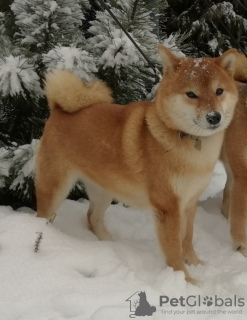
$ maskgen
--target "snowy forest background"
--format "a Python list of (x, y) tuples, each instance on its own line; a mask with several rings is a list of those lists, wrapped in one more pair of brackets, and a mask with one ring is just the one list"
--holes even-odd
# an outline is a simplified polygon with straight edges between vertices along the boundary
[[(0, 2), (0, 205), (11, 205), (14, 209), (24, 205), (35, 209), (34, 167), (35, 153), (44, 125), (49, 113), (43, 91), (43, 82), (45, 73), (52, 68), (68, 69), (76, 73), (86, 82), (98, 78), (106, 81), (113, 90), (115, 101), (122, 104), (137, 100), (152, 99), (155, 85), (159, 82), (153, 69), (147, 62), (105, 9), (99, 0), (6, 0)], [(155, 67), (160, 69), (160, 62), (156, 47), (161, 42), (181, 56), (217, 56), (230, 47), (234, 47), (243, 50), (247, 50), (247, 0), (216, 1), (206, 0), (109, 0), (104, 1)], [(86, 196), (82, 186), (79, 182), (69, 196), (74, 199)]]

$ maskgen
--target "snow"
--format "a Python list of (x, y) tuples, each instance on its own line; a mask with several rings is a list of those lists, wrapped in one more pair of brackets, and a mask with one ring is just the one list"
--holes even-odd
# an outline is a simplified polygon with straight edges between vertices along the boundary
[[(121, 68), (126, 66), (131, 67), (132, 65), (142, 67), (146, 64), (146, 61), (134, 45), (112, 18), (107, 11), (97, 11), (95, 20), (90, 21), (90, 27), (88, 31), (92, 36), (87, 39), (89, 49), (90, 47), (98, 57), (99, 55), (98, 64), (100, 65), (105, 69), (106, 67), (115, 68), (115, 72), (118, 72)], [(131, 17), (130, 7), (131, 1), (118, 1), (118, 6), (110, 8), (112, 12), (126, 29), (130, 29), (129, 34), (144, 53), (150, 58), (152, 62), (159, 62), (157, 50), (157, 46), (159, 42), (157, 36), (154, 32), (155, 24), (150, 17), (150, 11), (145, 8), (142, 4), (138, 4), (136, 8), (136, 15), (138, 18), (132, 23), (130, 23)]]
[(184, 58), (185, 56), (185, 54), (177, 47), (176, 42), (176, 41), (178, 37), (178, 35), (175, 35), (171, 34), (168, 38), (164, 39), (163, 44), (166, 47), (173, 52), (176, 56), (180, 58)]
[(90, 81), (95, 78), (94, 74), (98, 71), (93, 57), (86, 51), (75, 47), (71, 45), (70, 47), (60, 46), (56, 46), (46, 54), (43, 54), (42, 59), (48, 71), (55, 69), (65, 69), (75, 73), (81, 78), (85, 81)]
[(14, 96), (19, 95), (26, 96), (24, 88), (29, 91), (31, 96), (35, 95), (42, 96), (42, 90), (39, 83), (39, 78), (37, 74), (33, 69), (33, 66), (28, 61), (28, 59), (21, 56), (16, 56), (10, 55), (6, 57), (0, 57), (0, 92), (4, 98), (8, 95)]
[(56, 1), (51, 1), (50, 4), (50, 10), (52, 13), (56, 10), (58, 5)]
[(194, 60), (195, 61), (194, 66), (195, 67), (199, 68), (201, 63), (202, 63), (203, 59), (202, 61), (202, 58), (199, 58)]
[(8, 151), (6, 149), (2, 148), (0, 148), (0, 157), (1, 161), (0, 168), (0, 188), (3, 188), (5, 185), (4, 177), (8, 177), (9, 175), (10, 163), (7, 159), (3, 159), (5, 158), (6, 155), (7, 157)]
[(73, 37), (79, 39), (81, 38), (81, 31), (77, 28), (82, 25), (82, 21), (84, 17), (82, 10), (81, 3), (85, 9), (88, 5), (88, 1), (76, 0), (72, 1), (64, 0), (56, 0), (58, 1), (50, 0), (45, 1), (35, 0), (14, 0), (10, 7), (15, 17), (15, 23), (18, 27), (18, 41), (24, 46), (30, 43), (37, 45), (37, 48), (43, 48), (47, 46), (47, 41), (51, 47), (52, 47), (61, 41), (61, 38), (66, 37), (67, 42), (71, 41)]
[[(119, 68), (123, 66), (127, 66), (132, 64), (140, 66), (143, 66), (144, 62), (143, 63), (143, 58), (128, 37), (124, 34), (122, 30), (116, 28), (113, 30), (111, 30), (110, 37), (107, 37), (103, 34), (97, 34), (96, 36), (89, 40), (95, 47), (97, 49), (103, 49), (103, 53), (99, 59), (98, 63), (103, 66), (104, 69), (108, 67)], [(89, 31), (92, 32), (97, 30), (95, 26), (90, 27)], [(146, 49), (135, 39), (139, 46), (145, 51)], [(132, 37), (132, 39), (134, 34), (130, 33)]]
[[(200, 281), (200, 286), (194, 286), (185, 282), (183, 273), (174, 271), (166, 266), (157, 241), (150, 212), (127, 208), (121, 204), (111, 205), (106, 214), (106, 225), (114, 238), (113, 242), (99, 241), (87, 228), (86, 214), (88, 206), (88, 200), (73, 201), (65, 200), (59, 208), (57, 217), (53, 224), (47, 224), (45, 219), (36, 218), (29, 208), (24, 208), (14, 211), (9, 207), (0, 206), (0, 284), (0, 318), (4, 320), (61, 320), (65, 319), (82, 320), (117, 320), (128, 319), (130, 314), (130, 301), (125, 301), (138, 291), (145, 291), (150, 305), (156, 307), (156, 312), (145, 319), (202, 319), (219, 320), (226, 319), (243, 320), (247, 318), (247, 259), (233, 249), (229, 229), (229, 223), (220, 213), (222, 191), (225, 181), (225, 173), (221, 165), (217, 164), (211, 183), (200, 201), (195, 222), (194, 245), (199, 257), (206, 261), (205, 265), (188, 267), (189, 273)], [(190, 302), (201, 296), (202, 302), (208, 297), (220, 304), (228, 299), (243, 299), (245, 306), (206, 306), (202, 303), (194, 307), (184, 306), (174, 307), (170, 305), (159, 306), (160, 296), (167, 296), (175, 299), (192, 296)], [(36, 241), (41, 231), (43, 236), (38, 252), (34, 251)]]
[(210, 46), (212, 52), (215, 52), (219, 45), (218, 40), (215, 38), (209, 41), (208, 42), (209, 47)]
[(4, 21), (5, 17), (4, 13), (2, 12), (0, 12), (0, 34), (3, 35), (5, 31)]
[(8, 188), (17, 192), (21, 189), (23, 195), (30, 196), (29, 192), (30, 182), (34, 180), (34, 165), (36, 157), (36, 154), (38, 147), (39, 140), (33, 138), (31, 144), (22, 145), (14, 150), (10, 150), (2, 148), (0, 150), (0, 187), (5, 186), (5, 181), (9, 177), (13, 178), (11, 183)]
[[(28, 192), (26, 183), (26, 178), (31, 178), (33, 181), (34, 177), (34, 163), (35, 163), (38, 146), (39, 140), (35, 139), (33, 139), (31, 143), (32, 144), (23, 145), (14, 151), (14, 155), (10, 162), (9, 160), (9, 164), (10, 164), (9, 170), (10, 172), (11, 168), (15, 168), (15, 177), (13, 181), (9, 187), (10, 190), (18, 190), (18, 188), (22, 188), (24, 190), (26, 189), (25, 193), (27, 194)], [(9, 176), (9, 171), (6, 175), (6, 172), (5, 175)], [(1, 160), (1, 153), (0, 155), (0, 162)], [(19, 167), (18, 165), (19, 162)]]
[(70, 8), (68, 7), (63, 7), (65, 8), (61, 8), (59, 11), (62, 13), (66, 14), (67, 15), (71, 15), (72, 13)]

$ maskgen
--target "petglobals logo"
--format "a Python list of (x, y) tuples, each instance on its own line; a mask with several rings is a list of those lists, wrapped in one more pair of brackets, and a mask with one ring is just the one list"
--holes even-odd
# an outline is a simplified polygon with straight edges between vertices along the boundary
[(146, 292), (144, 291), (138, 291), (136, 292), (125, 301), (130, 301), (130, 310), (131, 314), (128, 316), (131, 318), (133, 318), (141, 316), (141, 317), (146, 316), (152, 316), (155, 311), (156, 313), (156, 308), (155, 306), (151, 306), (149, 302), (147, 300)]
[(204, 306), (209, 307), (213, 306), (214, 307), (244, 307), (245, 305), (244, 298), (239, 298), (235, 295), (231, 297), (224, 298), (220, 297), (217, 295), (211, 296), (192, 295), (185, 297), (181, 296), (178, 298), (174, 298), (176, 297), (171, 298), (167, 296), (160, 296), (160, 307), (168, 306), (173, 307), (187, 307), (185, 306), (194, 307), (200, 307)]

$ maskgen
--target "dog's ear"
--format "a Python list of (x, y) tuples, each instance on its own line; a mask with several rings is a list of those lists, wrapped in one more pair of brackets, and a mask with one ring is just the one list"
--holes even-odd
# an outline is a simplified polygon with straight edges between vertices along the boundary
[(165, 75), (174, 72), (178, 64), (179, 60), (173, 53), (164, 46), (162, 45), (158, 45), (158, 48), (162, 63), (163, 69), (163, 74)]
[(229, 73), (232, 77), (235, 69), (235, 64), (237, 56), (237, 50), (235, 49), (229, 49), (220, 56), (215, 59), (216, 63), (220, 66), (228, 73)]

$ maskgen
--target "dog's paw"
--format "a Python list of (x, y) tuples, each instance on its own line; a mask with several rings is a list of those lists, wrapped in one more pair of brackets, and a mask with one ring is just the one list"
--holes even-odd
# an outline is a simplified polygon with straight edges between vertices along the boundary
[(54, 212), (52, 216), (50, 217), (48, 221), (51, 223), (53, 223), (56, 217), (56, 213)]
[(187, 265), (193, 265), (195, 266), (200, 265), (204, 265), (205, 263), (206, 262), (198, 258), (192, 258), (194, 259), (189, 258), (185, 258), (184, 261)]
[(56, 213), (54, 213), (49, 217), (51, 218), (47, 218), (47, 222), (46, 223), (47, 225), (54, 222), (54, 221), (56, 217)]
[(236, 250), (238, 251), (246, 257), (247, 257), (247, 244), (238, 244), (240, 245), (236, 245)]
[(104, 241), (112, 241), (112, 239), (111, 235), (107, 232), (103, 233), (98, 236), (97, 236), (99, 240)]
[(203, 265), (206, 263), (203, 260), (199, 259), (195, 253), (196, 252), (190, 252), (192, 253), (188, 253), (184, 254), (184, 262), (188, 265), (192, 265), (196, 266), (199, 265)]
[(96, 235), (99, 240), (104, 241), (111, 241), (112, 239), (111, 235), (110, 234), (105, 227), (101, 227), (97, 229), (92, 229), (91, 227), (91, 231)]
[(190, 276), (186, 276), (185, 278), (186, 282), (190, 283), (195, 286), (199, 286), (198, 287), (200, 286), (200, 281), (199, 281), (195, 279)]

